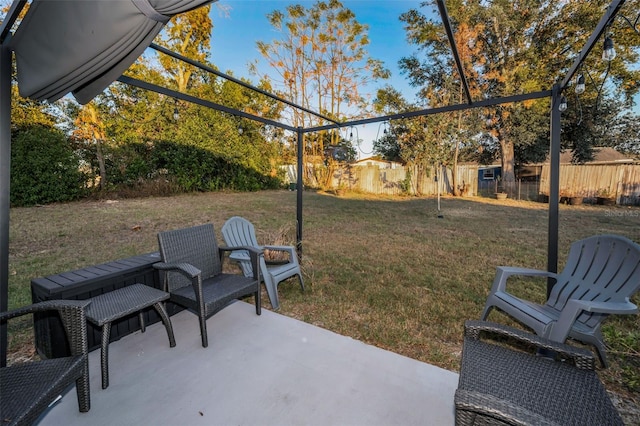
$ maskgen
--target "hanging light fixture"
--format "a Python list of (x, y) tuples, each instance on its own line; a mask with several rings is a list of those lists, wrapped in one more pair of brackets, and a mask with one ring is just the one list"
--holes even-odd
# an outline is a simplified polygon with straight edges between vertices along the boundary
[(581, 74), (580, 74), (577, 79), (577, 82), (575, 88), (575, 93), (579, 95), (585, 92), (585, 79), (583, 75)]
[(178, 104), (178, 100), (174, 98), (174, 107), (173, 114), (172, 116), (174, 121), (178, 121), (180, 118), (180, 116), (178, 108), (177, 109)]
[(561, 112), (563, 112), (567, 110), (568, 106), (567, 102), (567, 98), (564, 96), (563, 95), (558, 106), (558, 110)]
[(616, 52), (614, 46), (613, 40), (608, 36), (607, 36), (604, 41), (604, 49), (602, 55), (602, 59), (605, 61), (612, 61), (616, 56)]

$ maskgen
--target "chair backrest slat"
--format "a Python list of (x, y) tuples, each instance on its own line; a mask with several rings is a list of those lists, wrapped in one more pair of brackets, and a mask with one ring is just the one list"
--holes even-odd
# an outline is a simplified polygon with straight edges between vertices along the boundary
[[(640, 246), (627, 238), (611, 235), (599, 235), (572, 243), (565, 267), (558, 277), (558, 280), (551, 293), (546, 305), (558, 311), (562, 311), (568, 300), (573, 299), (607, 302), (622, 302), (640, 289)], [(587, 324), (596, 325), (607, 314), (597, 314), (584, 312), (579, 316), (578, 321)]]
[[(225, 241), (228, 246), (242, 246), (259, 247), (255, 233), (255, 229), (252, 223), (241, 217), (235, 216), (228, 219), (222, 227), (222, 233)], [(244, 261), (239, 263), (245, 276), (252, 276), (252, 271), (250, 263)], [(238, 251), (238, 252), (244, 259), (249, 260), (249, 254), (246, 250)]]
[[(203, 280), (212, 277), (221, 273), (221, 266), (218, 247), (212, 223), (192, 227), (162, 232), (158, 233), (158, 239), (161, 257), (163, 262), (170, 263), (188, 263), (199, 269)], [(190, 285), (190, 281), (185, 277), (176, 272), (172, 272), (169, 281), (172, 289), (186, 285)]]

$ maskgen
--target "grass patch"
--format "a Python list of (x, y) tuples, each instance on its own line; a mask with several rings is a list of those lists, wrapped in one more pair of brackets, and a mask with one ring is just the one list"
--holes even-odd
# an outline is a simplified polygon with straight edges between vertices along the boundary
[[(302, 294), (296, 279), (280, 284), (281, 313), (392, 351), (454, 371), (458, 370), (464, 320), (479, 318), (497, 266), (506, 265), (545, 269), (547, 246), (547, 204), (508, 200), (502, 202), (478, 198), (443, 198), (442, 218), (438, 218), (436, 199), (427, 198), (373, 197), (357, 194), (339, 197), (307, 191), (304, 195), (303, 272), (308, 291)], [(287, 191), (265, 191), (252, 193), (213, 193), (139, 199), (88, 201), (11, 210), (10, 249), (10, 308), (31, 303), (30, 280), (34, 278), (157, 250), (157, 232), (212, 221), (218, 233), (225, 220), (234, 215), (244, 216), (255, 225), (259, 242), (266, 244), (295, 244), (296, 214), (296, 193)], [(640, 390), (640, 315), (611, 317), (604, 328), (610, 351), (611, 368), (600, 372), (608, 388), (635, 398)], [(624, 215), (609, 214), (612, 209), (629, 209), (625, 207), (584, 206), (560, 206), (559, 258), (563, 261), (572, 241), (596, 234), (615, 232), (640, 243), (640, 208)], [(9, 331), (12, 335), (10, 352), (14, 358), (21, 356), (30, 324), (23, 323)], [(544, 298), (545, 284), (531, 280), (522, 282), (522, 296), (539, 300)], [(494, 311), (490, 319), (510, 323), (506, 317)], [(264, 308), (271, 308), (265, 293)]]

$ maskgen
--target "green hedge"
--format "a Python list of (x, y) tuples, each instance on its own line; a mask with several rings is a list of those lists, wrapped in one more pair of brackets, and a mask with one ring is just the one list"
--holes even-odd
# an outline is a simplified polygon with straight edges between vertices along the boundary
[(11, 192), (10, 201), (13, 206), (26, 206), (75, 200), (84, 195), (86, 178), (79, 170), (79, 159), (74, 153), (66, 136), (58, 129), (41, 125), (24, 126), (12, 133), (11, 161)]
[(178, 144), (167, 142), (157, 143), (154, 150), (153, 161), (157, 170), (166, 170), (167, 175), (176, 183), (181, 190), (187, 192), (200, 191), (236, 190), (241, 191), (254, 191), (264, 189), (275, 189), (282, 185), (281, 180), (276, 177), (271, 177), (254, 169), (241, 165), (214, 153), (194, 146)]

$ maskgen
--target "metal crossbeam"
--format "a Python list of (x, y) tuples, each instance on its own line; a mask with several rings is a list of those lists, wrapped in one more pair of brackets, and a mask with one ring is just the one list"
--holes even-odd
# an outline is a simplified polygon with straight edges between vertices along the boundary
[(151, 91), (188, 102), (223, 112), (233, 115), (260, 122), (265, 124), (292, 131), (296, 131), (296, 128), (279, 122), (251, 114), (232, 108), (199, 98), (157, 85), (123, 75), (116, 80), (119, 82)]
[(596, 43), (609, 24), (615, 17), (625, 2), (625, 0), (614, 0), (609, 6), (605, 14), (599, 22), (588, 40), (560, 85), (560, 90), (564, 89), (577, 71)]
[(459, 104), (427, 109), (412, 111), (371, 118), (350, 121), (337, 125), (327, 125), (304, 129), (302, 130), (306, 133), (324, 130), (338, 127), (341, 128), (387, 121), (416, 117), (469, 109), (474, 108), (487, 107), (496, 105), (550, 97), (552, 93), (551, 89), (527, 94), (516, 95), (479, 101), (472, 104)]
[(469, 105), (473, 104), (473, 102), (465, 72), (457, 48), (446, 6), (443, 0), (437, 0), (437, 3), (443, 24), (449, 40), (452, 52), (465, 93)]
[(309, 109), (296, 104), (290, 101), (277, 96), (259, 88), (221, 72), (209, 66), (200, 63), (156, 44), (152, 43), (150, 47), (157, 51), (165, 54), (174, 58), (190, 64), (198, 68), (233, 82), (275, 100), (286, 104), (292, 107), (310, 114), (330, 122), (338, 124), (337, 121), (326, 116)]

